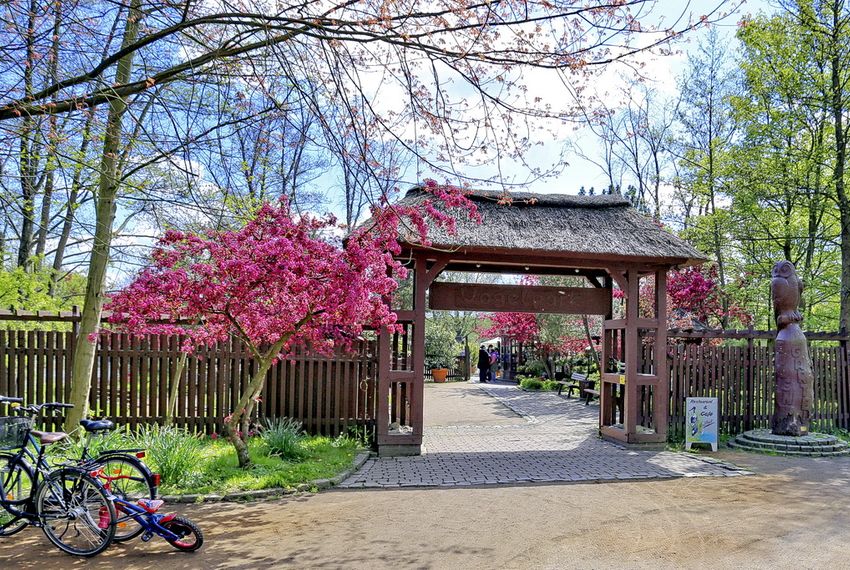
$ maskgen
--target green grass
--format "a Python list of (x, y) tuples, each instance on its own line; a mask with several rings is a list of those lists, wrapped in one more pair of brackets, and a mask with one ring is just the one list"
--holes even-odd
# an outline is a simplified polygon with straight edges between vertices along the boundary
[(277, 456), (269, 455), (263, 442), (257, 438), (250, 440), (249, 447), (252, 466), (244, 470), (238, 467), (234, 448), (228, 441), (204, 439), (194, 477), (185, 480), (162, 484), (161, 494), (223, 494), (239, 491), (275, 488), (289, 488), (318, 479), (332, 478), (350, 466), (359, 447), (354, 440), (342, 438), (335, 441), (327, 437), (306, 437), (302, 442), (303, 456), (298, 460), (286, 461)]

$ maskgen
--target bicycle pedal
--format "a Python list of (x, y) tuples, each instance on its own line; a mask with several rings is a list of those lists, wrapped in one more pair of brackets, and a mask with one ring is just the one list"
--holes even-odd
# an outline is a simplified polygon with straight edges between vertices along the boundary
[(142, 542), (146, 542), (150, 541), (153, 537), (153, 533), (149, 532), (145, 532), (141, 537)]

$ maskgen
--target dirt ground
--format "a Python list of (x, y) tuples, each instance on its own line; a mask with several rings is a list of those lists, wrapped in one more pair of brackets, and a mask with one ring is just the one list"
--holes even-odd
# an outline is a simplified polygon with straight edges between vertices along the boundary
[[(172, 551), (163, 540), (114, 546), (94, 561), (82, 561), (67, 556), (50, 546), (39, 530), (31, 529), (12, 539), (0, 540), (0, 569), (11, 568), (281, 568), (843, 568), (850, 567), (850, 459), (798, 459), (720, 452), (718, 457), (748, 467), (759, 474), (747, 477), (683, 479), (621, 483), (544, 485), (360, 491), (331, 491), (263, 503), (191, 505), (180, 509), (203, 526), (207, 542), (200, 552), (188, 555)], [(434, 413), (429, 421), (453, 421), (446, 410), (442, 420)], [(446, 397), (477, 398), (470, 390), (467, 395)]]

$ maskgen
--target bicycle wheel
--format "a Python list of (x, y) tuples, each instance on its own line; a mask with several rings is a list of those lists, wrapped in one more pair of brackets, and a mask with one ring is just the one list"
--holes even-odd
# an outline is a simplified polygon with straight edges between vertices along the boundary
[(71, 468), (62, 468), (48, 474), (44, 481), (39, 485), (35, 500), (36, 510), (43, 530), (48, 539), (59, 548), (69, 554), (88, 557), (96, 555), (108, 547), (114, 537), (116, 514), (114, 504), (101, 484), (95, 479), (80, 470)]
[[(98, 477), (101, 483), (113, 494), (128, 502), (134, 503), (141, 499), (154, 499), (156, 495), (156, 489), (152, 475), (147, 467), (137, 457), (124, 455), (106, 455), (98, 458), (92, 462), (103, 472)], [(119, 542), (131, 540), (141, 534), (145, 530), (136, 520), (121, 510), (120, 505), (116, 505), (117, 517), (114, 541)]]
[(181, 551), (190, 552), (197, 550), (202, 546), (204, 538), (202, 532), (198, 526), (190, 520), (184, 517), (178, 516), (166, 522), (159, 523), (165, 528), (180, 537), (178, 540), (167, 540), (172, 546)]
[(18, 511), (26, 511), (32, 495), (33, 485), (33, 475), (30, 466), (17, 456), (10, 454), (0, 454), (0, 537), (10, 536), (22, 530), (29, 524), (28, 520), (17, 515), (6, 509), (7, 506)]

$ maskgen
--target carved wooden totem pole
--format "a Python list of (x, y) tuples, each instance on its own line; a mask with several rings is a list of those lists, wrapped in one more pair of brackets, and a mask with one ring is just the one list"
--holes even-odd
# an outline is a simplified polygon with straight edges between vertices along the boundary
[(775, 346), (775, 364), (776, 380), (775, 403), (772, 421), (772, 433), (778, 435), (797, 436), (806, 435), (809, 431), (810, 414), (812, 406), (814, 377), (806, 340), (799, 324), (802, 320), (799, 308), (803, 284), (796, 274), (793, 264), (787, 261), (777, 262), (772, 271), (772, 290), (774, 306), (774, 313), (778, 330)]

